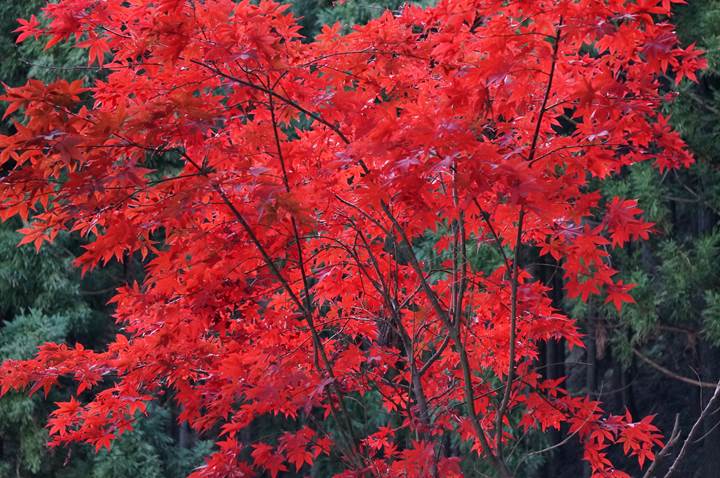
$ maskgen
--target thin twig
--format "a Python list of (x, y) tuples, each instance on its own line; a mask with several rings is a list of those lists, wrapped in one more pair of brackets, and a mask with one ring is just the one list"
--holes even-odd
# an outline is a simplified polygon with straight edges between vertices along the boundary
[(700, 432), (702, 423), (708, 415), (710, 415), (720, 400), (720, 382), (718, 382), (715, 387), (715, 392), (704, 408), (700, 415), (693, 425), (689, 433), (682, 446), (680, 451), (667, 472), (664, 476), (664, 478), (670, 478), (677, 473), (679, 466), (686, 456), (690, 446), (696, 435)]
[(643, 478), (653, 478), (653, 473), (661, 459), (667, 455), (675, 445), (679, 439), (681, 434), (681, 430), (679, 426), (679, 414), (675, 415), (674, 425), (670, 436), (667, 442), (653, 460), (643, 476)]

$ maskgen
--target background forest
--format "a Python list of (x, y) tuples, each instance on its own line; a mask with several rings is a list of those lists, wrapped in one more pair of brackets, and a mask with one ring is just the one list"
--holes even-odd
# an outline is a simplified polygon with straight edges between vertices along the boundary
[[(563, 342), (544, 343), (540, 366), (549, 379), (567, 375), (569, 388), (601, 399), (614, 414), (629, 409), (634, 416), (655, 414), (658, 425), (668, 434), (677, 416), (685, 434), (696, 420), (720, 375), (720, 54), (720, 0), (689, 0), (687, 5), (676, 7), (676, 21), (682, 41), (706, 49), (709, 66), (697, 84), (683, 83), (676, 103), (667, 107), (673, 123), (691, 147), (698, 161), (690, 169), (660, 173), (647, 164), (638, 164), (604, 184), (607, 195), (639, 198), (639, 204), (657, 230), (650, 240), (615, 252), (612, 260), (626, 282), (638, 284), (633, 293), (636, 303), (625, 306), (621, 313), (601, 300), (585, 304), (564, 298), (557, 264), (535, 261), (538, 272), (552, 288), (555, 305), (579, 320), (585, 334), (586, 349), (569, 354)], [(141, 267), (111, 265), (82, 277), (71, 264), (83, 246), (77, 237), (65, 235), (36, 254), (32, 247), (16, 248), (18, 220), (0, 225), (0, 360), (31, 357), (38, 345), (47, 341), (78, 342), (99, 349), (116, 334), (107, 301), (116, 286), (139, 278)], [(0, 477), (167, 478), (185, 476), (211, 449), (212, 437), (198, 436), (175, 420), (179, 412), (168, 396), (134, 431), (122, 436), (112, 447), (97, 454), (86, 445), (47, 450), (44, 423), (52, 402), (65, 398), (61, 389), (46, 397), (9, 394), (0, 400)], [(45, 2), (38, 0), (0, 0), (0, 80), (13, 87), (31, 78), (46, 80), (104, 75), (102, 70), (86, 68), (79, 51), (58, 47), (45, 51), (40, 41), (15, 45), (16, 18), (27, 18)], [(398, 0), (348, 0), (335, 6), (325, 0), (293, 0), (293, 11), (303, 18), (304, 35), (312, 38), (323, 24), (339, 22), (347, 29), (404, 3)], [(686, 461), (682, 477), (720, 477), (720, 412), (705, 422), (701, 439), (691, 445), (694, 458)], [(587, 477), (577, 446), (570, 441), (547, 455), (533, 457), (527, 468), (528, 477)], [(533, 438), (547, 446), (560, 442), (560, 437), (551, 433)], [(332, 464), (318, 462), (313, 469), (314, 476), (326, 476)], [(495, 253), (478, 248), (480, 260), (499, 261)], [(273, 422), (258, 424), (254, 432), (260, 436), (273, 429)], [(10, 121), (0, 124), (3, 133), (10, 131)]]

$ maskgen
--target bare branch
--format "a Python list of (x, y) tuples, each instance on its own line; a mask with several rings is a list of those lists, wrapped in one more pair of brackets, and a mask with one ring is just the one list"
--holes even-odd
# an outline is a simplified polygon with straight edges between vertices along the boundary
[(679, 414), (676, 414), (672, 431), (670, 436), (667, 442), (657, 455), (648, 468), (642, 478), (652, 478), (656, 467), (660, 460), (668, 454), (678, 441), (681, 434), (681, 430), (679, 427)]
[(682, 446), (680, 451), (667, 472), (664, 476), (664, 478), (670, 478), (673, 476), (677, 475), (679, 466), (685, 458), (691, 444), (694, 440), (696, 436), (701, 430), (701, 426), (704, 421), (712, 412), (720, 401), (720, 383), (719, 381), (715, 387), (715, 392), (702, 411), (700, 415), (693, 425)]
[(633, 349), (633, 353), (641, 360), (665, 375), (676, 380), (692, 385), (703, 388), (708, 388), (715, 389), (717, 385), (712, 383), (692, 379), (676, 373), (664, 367), (640, 352), (636, 349)]

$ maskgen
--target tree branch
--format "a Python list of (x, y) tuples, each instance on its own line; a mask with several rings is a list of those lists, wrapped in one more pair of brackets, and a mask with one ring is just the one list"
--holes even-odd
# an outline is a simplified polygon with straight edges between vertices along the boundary
[(519, 257), (521, 245), (523, 222), (525, 213), (522, 207), (519, 213), (516, 241), (512, 266), (511, 286), (510, 327), (509, 362), (505, 388), (502, 400), (496, 416), (496, 422), (495, 439), (498, 456), (502, 459), (502, 422), (510, 401), (515, 370), (515, 362), (517, 327), (517, 315), (519, 268)]
[(220, 76), (244, 86), (254, 89), (267, 94), (294, 108), (329, 128), (346, 144), (350, 143), (349, 139), (343, 134), (339, 127), (331, 123), (318, 114), (307, 109), (291, 99), (279, 94), (275, 91), (266, 87), (234, 76), (224, 72), (213, 65), (210, 65), (197, 60), (191, 59), (190, 62), (207, 69)]
[(672, 431), (667, 443), (663, 447), (657, 454), (643, 476), (643, 478), (653, 478), (653, 474), (656, 467), (660, 460), (666, 456), (675, 445), (679, 439), (681, 434), (681, 431), (679, 427), (679, 414), (676, 414)]
[[(301, 239), (294, 215), (291, 214), (291, 222), (298, 258), (298, 263), (303, 283), (305, 303), (305, 320), (311, 332), (316, 353), (320, 354), (326, 373), (332, 380), (330, 386), (337, 397), (339, 407), (343, 417), (347, 430), (350, 435), (350, 450), (353, 457), (357, 455), (354, 444), (357, 441), (351, 419), (343, 403), (343, 397), (335, 381), (335, 376), (332, 365), (328, 357), (319, 333), (314, 323), (313, 316), (313, 303), (311, 299), (310, 287), (305, 265)], [(282, 173), (283, 183), (287, 193), (291, 193), (290, 185), (281, 144), (273, 99), (273, 95), (268, 93), (269, 107), (274, 138)]]
[(718, 382), (715, 387), (715, 392), (704, 408), (700, 415), (692, 427), (681, 448), (680, 452), (673, 462), (668, 471), (664, 476), (664, 478), (670, 478), (678, 472), (678, 467), (686, 456), (690, 446), (696, 435), (700, 432), (702, 423), (708, 415), (710, 415), (720, 401), (720, 382)]
[(676, 373), (664, 367), (651, 359), (637, 350), (633, 348), (633, 353), (641, 360), (665, 375), (676, 380), (692, 385), (703, 388), (710, 388), (715, 389), (717, 385), (709, 382), (695, 380)]

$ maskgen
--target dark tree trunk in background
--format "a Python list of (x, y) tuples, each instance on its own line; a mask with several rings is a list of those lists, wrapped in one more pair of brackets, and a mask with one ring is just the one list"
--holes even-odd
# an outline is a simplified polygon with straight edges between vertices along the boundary
[(585, 385), (586, 393), (592, 397), (595, 396), (597, 389), (597, 354), (596, 331), (596, 318), (595, 318), (592, 310), (591, 309), (589, 315), (586, 319), (586, 335), (585, 339), (586, 355), (586, 374)]
[(187, 449), (191, 448), (194, 444), (195, 440), (194, 433), (186, 422), (185, 422), (180, 425), (178, 441), (178, 446), (183, 449)]
[[(582, 452), (578, 444), (571, 439), (568, 443), (548, 453), (545, 458), (545, 463), (538, 476), (545, 478), (578, 478), (582, 472)], [(544, 378), (551, 379), (566, 377), (569, 373), (566, 366), (567, 354), (567, 345), (565, 340), (550, 340), (538, 345), (540, 349), (539, 367)], [(551, 289), (549, 293), (553, 307), (564, 313), (563, 307), (564, 291), (563, 287), (562, 270), (555, 260), (548, 256), (537, 259), (539, 266), (538, 274), (544, 284)], [(549, 446), (559, 443), (567, 436), (567, 429), (561, 431), (549, 430), (546, 435)]]
[(629, 368), (625, 368), (620, 364), (617, 365), (618, 372), (620, 376), (620, 387), (621, 409), (628, 409), (634, 416), (638, 416), (638, 409), (635, 402), (633, 390), (633, 375), (635, 363), (635, 359), (634, 356), (632, 362)]

